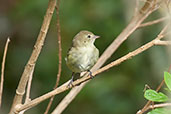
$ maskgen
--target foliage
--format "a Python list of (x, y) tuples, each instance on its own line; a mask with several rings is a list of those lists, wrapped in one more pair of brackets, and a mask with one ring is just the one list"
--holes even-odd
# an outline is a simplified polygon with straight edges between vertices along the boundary
[(160, 92), (158, 93), (154, 90), (149, 89), (145, 91), (144, 97), (147, 99), (151, 101), (158, 102), (164, 102), (168, 100), (168, 97), (164, 94)]
[[(164, 102), (168, 101), (168, 96), (163, 93), (155, 91), (156, 90), (149, 89), (145, 91), (144, 96), (147, 100), (153, 101), (156, 102)], [(169, 110), (165, 108), (157, 108), (149, 112), (147, 113), (149, 114), (170, 114), (171, 112), (171, 110)], [(168, 88), (170, 89), (171, 85), (171, 74), (167, 72), (164, 72), (164, 80)], [(171, 91), (169, 91), (170, 92), (171, 94)]]

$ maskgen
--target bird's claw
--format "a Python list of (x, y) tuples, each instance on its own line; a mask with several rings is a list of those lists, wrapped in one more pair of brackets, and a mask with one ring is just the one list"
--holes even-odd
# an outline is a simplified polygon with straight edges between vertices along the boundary
[(94, 77), (95, 76), (93, 76), (91, 71), (89, 70), (88, 69), (89, 74), (92, 80)]
[(74, 86), (73, 83), (72, 85), (74, 76), (72, 74), (72, 77), (67, 86), (68, 88), (72, 88)]
[(70, 81), (67, 86), (67, 88), (72, 88), (74, 85), (71, 83), (74, 81)]

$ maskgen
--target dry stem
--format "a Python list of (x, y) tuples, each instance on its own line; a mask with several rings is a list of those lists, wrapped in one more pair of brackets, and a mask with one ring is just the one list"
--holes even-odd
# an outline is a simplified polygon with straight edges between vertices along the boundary
[(160, 41), (156, 42), (157, 44), (158, 45), (171, 45), (171, 41), (166, 41), (168, 42), (164, 41)]
[(5, 45), (3, 57), (1, 69), (1, 76), (0, 89), (0, 106), (1, 108), (2, 99), (3, 91), (4, 77), (5, 64), (6, 58), (8, 47), (10, 40), (8, 37)]
[(28, 81), (28, 85), (26, 94), (25, 103), (29, 102), (31, 100), (30, 95), (31, 88), (32, 80), (32, 76), (30, 76)]
[(158, 108), (163, 107), (171, 106), (171, 103), (164, 103), (160, 104), (150, 105), (149, 108), (150, 109)]
[(11, 109), (10, 114), (17, 113), (19, 113), (15, 111), (15, 108), (19, 106), (22, 102), (23, 96), (25, 94), (25, 90), (29, 77), (33, 75), (33, 73), (35, 66), (36, 62), (41, 51), (42, 47), (44, 43), (45, 38), (48, 30), (51, 19), (55, 8), (56, 2), (56, 0), (49, 0), (48, 7), (46, 13), (44, 17), (43, 23), (39, 34), (35, 45), (34, 44), (34, 48), (30, 58), (26, 66), (25, 67), (24, 71), (22, 75), (16, 91), (15, 98), (14, 96), (13, 103)]
[(148, 26), (162, 22), (166, 20), (167, 18), (168, 17), (164, 17), (151, 21), (141, 24), (138, 28), (140, 28)]
[[(59, 59), (58, 68), (58, 72), (55, 87), (54, 85), (54, 89), (56, 89), (58, 87), (60, 79), (62, 68), (61, 70), (62, 60), (62, 54), (61, 39), (61, 34), (60, 23), (59, 12), (60, 0), (58, 0), (55, 8), (56, 8), (57, 22), (57, 28), (58, 42), (58, 55)], [(53, 100), (55, 96), (54, 96), (52, 97), (51, 97), (45, 112), (44, 114), (48, 114), (49, 111), (52, 104)]]
[[(167, 107), (169, 106), (170, 108), (171, 104), (171, 103), (163, 103), (161, 104), (149, 105), (147, 109), (147, 110), (156, 108)], [(141, 114), (142, 113), (141, 110), (137, 112), (137, 114)]]

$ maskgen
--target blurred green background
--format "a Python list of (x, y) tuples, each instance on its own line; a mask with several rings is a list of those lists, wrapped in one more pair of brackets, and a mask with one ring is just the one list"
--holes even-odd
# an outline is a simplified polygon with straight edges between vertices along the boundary
[[(166, 47), (156, 46), (121, 64), (106, 71), (88, 83), (63, 113), (64, 114), (122, 114), (132, 114), (137, 112), (147, 102), (143, 97), (143, 90), (146, 83), (151, 87), (155, 89), (161, 81), (163, 77), (163, 72), (168, 70), (169, 64), (169, 58), (168, 54), (169, 52)], [(1, 112), (3, 114), (8, 113), (20, 78), (26, 64), (31, 54), (32, 50), (40, 29), (47, 6), (48, 0), (1, 0), (0, 7), (0, 59), (2, 62), (3, 50), (7, 37), (10, 37), (11, 41), (10, 43), (6, 61), (3, 101)], [(101, 38), (97, 40), (95, 44), (99, 49), (101, 54), (124, 28), (125, 28), (131, 19), (134, 11), (135, 4), (135, 0), (67, 0), (69, 1), (61, 0), (60, 11), (60, 16), (62, 40), (62, 74), (60, 84), (64, 83), (71, 78), (71, 72), (67, 67), (64, 60), (67, 51), (71, 44), (72, 39), (76, 33), (77, 33), (81, 30), (89, 30), (96, 34), (101, 36)], [(58, 66), (58, 52), (56, 22), (56, 15), (55, 12), (49, 29), (45, 43), (36, 65), (31, 92), (31, 97), (32, 99), (51, 91), (55, 83)], [(127, 41), (123, 43), (112, 57), (106, 63), (106, 64), (111, 62), (155, 38), (161, 29), (163, 24), (158, 24), (152, 26), (137, 30)], [(48, 100), (47, 100), (26, 112), (26, 114), (42, 114), (47, 106)], [(68, 91), (56, 96), (52, 107), (50, 111), (52, 111), (56, 106), (69, 91)], [(158, 12), (154, 12), (147, 20), (157, 19), (162, 15)]]

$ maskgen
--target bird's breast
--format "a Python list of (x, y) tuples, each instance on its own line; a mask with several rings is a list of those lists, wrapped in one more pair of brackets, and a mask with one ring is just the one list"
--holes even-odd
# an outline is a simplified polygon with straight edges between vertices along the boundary
[(95, 46), (90, 46), (88, 47), (74, 47), (70, 49), (72, 50), (70, 50), (68, 55), (70, 55), (67, 58), (67, 64), (72, 71), (75, 72), (80, 72), (88, 70), (95, 64), (98, 58), (99, 53), (98, 52), (98, 51)]

